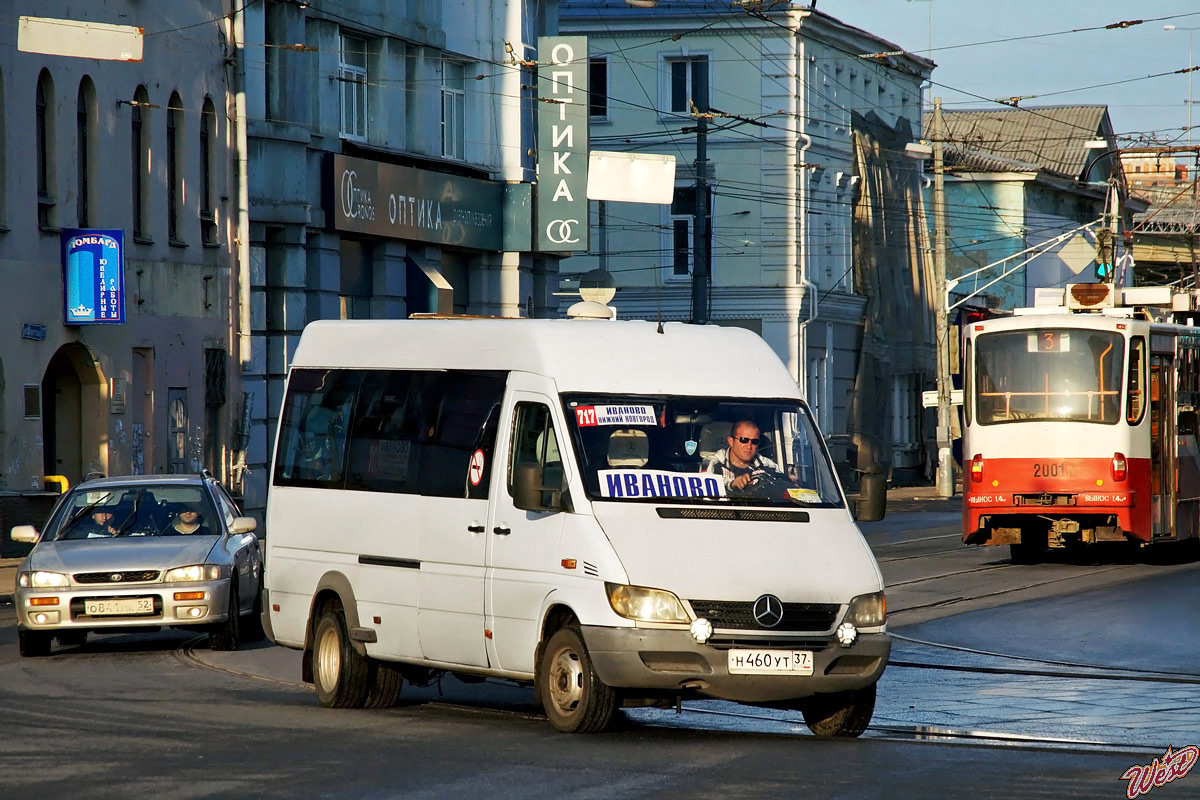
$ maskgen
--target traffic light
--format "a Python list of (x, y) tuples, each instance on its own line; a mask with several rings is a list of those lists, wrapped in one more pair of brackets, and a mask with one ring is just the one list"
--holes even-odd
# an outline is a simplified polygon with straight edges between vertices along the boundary
[(1113, 232), (1108, 228), (1101, 228), (1096, 233), (1096, 252), (1094, 274), (1097, 281), (1102, 282), (1110, 281), (1113, 277), (1115, 269), (1115, 249)]

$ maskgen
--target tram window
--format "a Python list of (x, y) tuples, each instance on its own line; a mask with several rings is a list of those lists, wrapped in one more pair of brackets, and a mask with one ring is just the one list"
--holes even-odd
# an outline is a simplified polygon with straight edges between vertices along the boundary
[(1127, 382), (1127, 406), (1126, 419), (1128, 423), (1135, 425), (1140, 422), (1144, 413), (1145, 403), (1145, 338), (1139, 336), (1131, 338), (1130, 345), (1130, 355)]
[(963, 374), (963, 402), (962, 407), (965, 421), (968, 426), (971, 424), (971, 415), (973, 383), (972, 378), (974, 370), (971, 360), (971, 355), (972, 349), (971, 340), (967, 339), (965, 343), (965, 350), (962, 362), (964, 367)]

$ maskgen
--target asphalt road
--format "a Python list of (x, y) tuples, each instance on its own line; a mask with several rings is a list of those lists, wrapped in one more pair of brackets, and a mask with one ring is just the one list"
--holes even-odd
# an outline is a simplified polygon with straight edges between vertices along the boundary
[[(1200, 627), (1200, 564), (1148, 564), (1134, 560), (1013, 566), (1003, 550), (960, 546), (953, 512), (937, 509), (896, 514), (862, 526), (887, 578), (894, 648), (870, 730), (858, 741), (821, 741), (810, 735), (798, 715), (715, 702), (686, 704), (683, 712), (627, 710), (622, 729), (596, 736), (559, 735), (533, 710), (531, 690), (495, 682), (467, 685), (448, 677), (438, 686), (406, 690), (400, 706), (383, 712), (320, 709), (311, 688), (299, 683), (299, 654), (263, 643), (232, 654), (211, 652), (200, 638), (179, 632), (106, 637), (35, 660), (18, 657), (12, 608), (0, 603), (0, 798), (112, 797), (715, 798), (804, 797), (1095, 798), (1127, 796), (1126, 770), (1151, 763), (1167, 749), (1200, 744), (1200, 677), (1194, 642)], [(1152, 798), (1200, 797), (1199, 769), (1153, 790)]]

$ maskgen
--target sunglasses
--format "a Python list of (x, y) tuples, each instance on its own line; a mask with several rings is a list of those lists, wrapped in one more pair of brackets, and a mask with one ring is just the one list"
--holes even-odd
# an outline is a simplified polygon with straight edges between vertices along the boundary
[(750, 444), (757, 445), (761, 442), (761, 438), (752, 438), (741, 436), (731, 437), (742, 444)]

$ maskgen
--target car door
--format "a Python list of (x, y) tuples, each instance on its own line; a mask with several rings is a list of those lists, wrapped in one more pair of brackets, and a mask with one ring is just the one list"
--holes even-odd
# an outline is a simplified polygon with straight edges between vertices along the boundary
[(487, 607), (485, 615), (494, 666), (505, 670), (532, 672), (541, 612), (545, 601), (559, 583), (561, 540), (565, 517), (562, 511), (537, 512), (518, 509), (513, 503), (512, 484), (513, 466), (520, 461), (537, 461), (545, 470), (544, 485), (567, 486), (572, 464), (563, 455), (565, 430), (553, 401), (545, 394), (514, 386), (523, 383), (537, 385), (530, 375), (521, 380), (513, 375), (502, 418), (510, 423), (503, 426), (497, 453), (505, 453), (505, 461), (494, 470), (487, 530)]
[[(233, 561), (238, 577), (239, 606), (244, 611), (253, 608), (256, 596), (260, 590), (262, 572), (260, 548), (256, 532), (238, 534), (229, 534), (223, 537), (221, 545), (227, 548)], [(218, 512), (222, 522), (217, 528), (223, 533), (227, 533), (235, 518), (241, 515), (235, 503), (220, 486), (213, 486)]]

